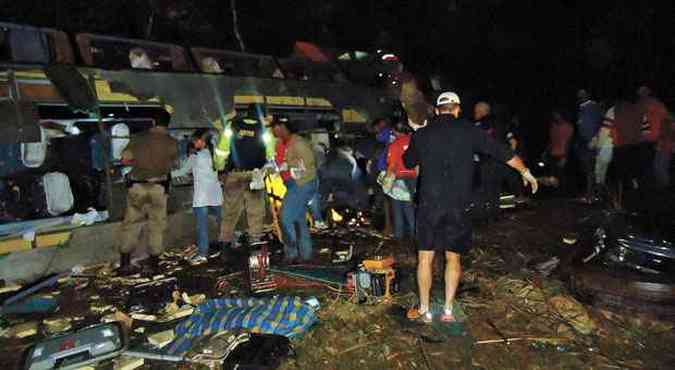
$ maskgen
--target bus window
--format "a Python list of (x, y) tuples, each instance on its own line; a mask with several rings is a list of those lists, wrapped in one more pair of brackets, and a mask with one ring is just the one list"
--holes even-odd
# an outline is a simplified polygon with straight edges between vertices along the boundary
[(50, 29), (43, 29), (43, 30), (47, 36), (49, 44), (49, 48), (52, 52), (52, 62), (58, 64), (74, 64), (74, 58), (73, 53), (68, 36), (64, 32)]
[(86, 34), (79, 34), (76, 38), (84, 64), (107, 69), (131, 69), (165, 71), (189, 71), (190, 69), (185, 59), (183, 49), (175, 45), (144, 41)]
[(11, 51), (8, 34), (9, 34), (8, 30), (4, 28), (0, 28), (0, 60), (3, 61), (10, 61), (11, 59)]
[(328, 62), (318, 63), (312, 62), (306, 59), (298, 58), (288, 58), (286, 59), (280, 59), (279, 62), (287, 78), (301, 80), (308, 80), (324, 82), (342, 82), (346, 80), (338, 68), (332, 63)]
[(283, 78), (273, 58), (269, 56), (243, 53), (222, 50), (201, 48), (193, 48), (191, 51), (200, 68), (201, 72), (206, 73), (210, 73), (223, 74), (233, 76), (268, 78)]
[(144, 49), (136, 47), (137, 48), (132, 48), (129, 52), (129, 60), (131, 68), (136, 69), (141, 69), (150, 70), (154, 69), (154, 64), (150, 58), (148, 54)]
[(50, 55), (49, 46), (46, 35), (35, 27), (24, 26), (1, 23), (0, 28), (1, 39), (0, 46), (0, 59), (17, 63), (46, 64), (50, 63)]

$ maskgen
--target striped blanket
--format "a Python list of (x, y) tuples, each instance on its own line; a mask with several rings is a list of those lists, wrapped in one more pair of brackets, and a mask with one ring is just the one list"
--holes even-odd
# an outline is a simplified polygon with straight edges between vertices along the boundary
[(272, 298), (220, 299), (210, 300), (197, 307), (192, 315), (176, 327), (176, 339), (166, 348), (169, 355), (182, 355), (188, 352), (194, 340), (202, 336), (211, 335), (223, 331), (242, 329), (255, 333), (283, 335), (289, 337), (297, 336), (306, 332), (318, 319), (311, 307), (304, 303), (304, 299), (296, 296), (281, 296)]

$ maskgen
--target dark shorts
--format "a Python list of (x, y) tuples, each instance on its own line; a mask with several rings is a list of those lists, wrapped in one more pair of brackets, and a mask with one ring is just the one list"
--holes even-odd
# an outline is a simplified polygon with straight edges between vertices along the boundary
[(470, 219), (465, 209), (454, 208), (439, 210), (425, 210), (422, 206), (417, 211), (416, 230), (417, 247), (419, 251), (433, 251), (444, 252), (448, 251), (460, 254), (464, 254), (468, 252), (472, 244), (472, 229)]

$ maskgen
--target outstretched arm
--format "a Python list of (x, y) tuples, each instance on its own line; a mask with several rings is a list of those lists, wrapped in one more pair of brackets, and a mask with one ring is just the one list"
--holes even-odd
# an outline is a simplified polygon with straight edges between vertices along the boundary
[(532, 189), (533, 194), (537, 192), (538, 188), (538, 183), (536, 179), (531, 173), (522, 160), (518, 155), (514, 155), (510, 160), (506, 162), (506, 164), (518, 171), (521, 175), (525, 186), (530, 185)]
[(522, 175), (524, 186), (531, 185), (533, 195), (538, 189), (538, 185), (537, 181), (532, 175), (520, 157), (513, 154), (512, 150), (505, 145), (496, 141), (480, 130), (474, 129), (472, 132), (474, 150), (490, 156), (505, 163), (516, 170)]

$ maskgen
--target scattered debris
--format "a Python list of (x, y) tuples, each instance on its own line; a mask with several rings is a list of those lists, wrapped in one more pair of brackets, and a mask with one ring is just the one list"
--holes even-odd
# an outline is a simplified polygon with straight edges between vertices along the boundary
[(566, 233), (563, 237), (562, 239), (563, 243), (564, 243), (568, 245), (573, 245), (577, 243), (578, 239), (578, 235), (575, 233)]
[(10, 292), (14, 292), (19, 290), (23, 287), (20, 285), (15, 284), (11, 284), (9, 285), (5, 285), (1, 287), (0, 288), (0, 294), (8, 293)]
[(590, 334), (595, 330), (596, 326), (595, 322), (590, 317), (585, 307), (573, 298), (568, 296), (559, 295), (550, 298), (548, 302), (550, 305), (560, 317), (561, 321), (563, 321), (558, 327), (557, 333), (559, 334), (567, 336), (574, 334), (570, 332), (570, 326), (579, 333), (586, 335)]
[(133, 370), (138, 368), (144, 365), (145, 361), (143, 358), (133, 357), (123, 355), (118, 358), (114, 360), (114, 370)]
[(561, 260), (557, 257), (552, 257), (552, 258), (544, 262), (535, 265), (535, 269), (542, 275), (545, 276), (549, 276), (558, 266)]
[(135, 320), (146, 321), (157, 321), (157, 317), (156, 315), (152, 315), (136, 313), (132, 313), (130, 317)]
[(175, 332), (172, 329), (160, 332), (151, 335), (147, 337), (148, 342), (154, 346), (161, 349), (174, 340), (175, 336)]
[(70, 330), (72, 327), (72, 318), (57, 318), (55, 319), (47, 319), (43, 320), (43, 325), (44, 323), (46, 329), (49, 334), (56, 334), (64, 332)]
[(184, 302), (191, 305), (198, 305), (203, 303), (206, 299), (206, 295), (204, 294), (199, 294), (191, 296), (189, 296), (185, 293), (182, 293), (181, 297)]
[(12, 337), (20, 338), (24, 338), (32, 336), (37, 334), (38, 330), (38, 322), (32, 321), (13, 326), (10, 330), (8, 334)]

